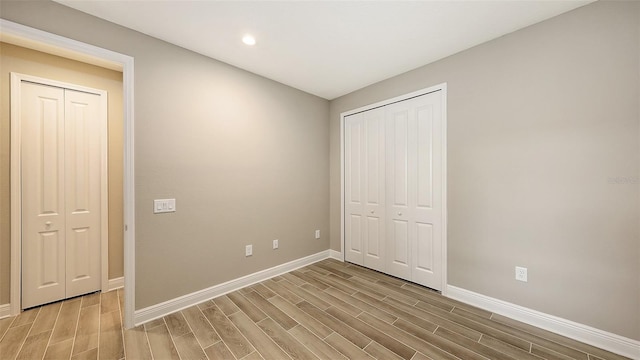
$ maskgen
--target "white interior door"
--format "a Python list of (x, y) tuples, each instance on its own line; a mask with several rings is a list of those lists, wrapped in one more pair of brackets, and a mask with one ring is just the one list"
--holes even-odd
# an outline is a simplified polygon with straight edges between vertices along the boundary
[(66, 251), (66, 297), (72, 297), (100, 289), (101, 280), (101, 171), (100, 96), (79, 91), (65, 90), (65, 165)]
[(66, 291), (66, 261), (65, 232), (66, 228), (64, 196), (64, 89), (24, 82), (21, 87), (22, 139), (21, 143), (22, 163), (22, 255), (22, 307), (26, 308), (64, 298)]
[(364, 240), (364, 252), (363, 265), (379, 271), (384, 271), (385, 247), (385, 168), (384, 113), (384, 108), (379, 108), (362, 113), (364, 124), (365, 140), (363, 144), (364, 174), (363, 178), (364, 194), (364, 216), (365, 222), (363, 231), (365, 235)]
[(344, 117), (345, 231), (345, 260), (380, 271), (439, 290), (442, 286), (443, 272), (443, 230), (444, 218), (443, 191), (444, 124), (443, 91), (437, 91)]
[(103, 177), (101, 170), (102, 158), (101, 123), (105, 118), (106, 114), (99, 95), (28, 82), (22, 82), (20, 96), (21, 120), (22, 238), (22, 309), (98, 290), (101, 285), (101, 192)]
[(362, 112), (345, 118), (344, 129), (344, 136), (346, 140), (346, 145), (344, 153), (345, 169), (345, 215), (345, 233), (347, 234), (345, 240), (345, 259), (359, 265), (363, 265), (364, 257), (364, 246), (363, 215), (365, 211), (364, 206), (363, 177), (363, 139), (365, 135), (364, 117)]

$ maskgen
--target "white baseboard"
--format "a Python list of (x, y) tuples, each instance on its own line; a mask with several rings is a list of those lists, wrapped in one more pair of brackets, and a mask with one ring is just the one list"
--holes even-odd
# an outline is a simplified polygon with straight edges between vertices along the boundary
[(108, 291), (117, 290), (115, 289), (123, 288), (124, 286), (124, 277), (118, 277), (120, 278), (109, 279), (108, 282)]
[(635, 359), (640, 359), (640, 341), (635, 340), (621, 336), (585, 325), (527, 308), (460, 288), (449, 285), (447, 287), (446, 296), (463, 302), (510, 318), (537, 327), (589, 344), (608, 351)]
[(11, 305), (9, 304), (4, 304), (0, 305), (0, 319), (4, 318), (12, 316), (11, 315)]
[(165, 316), (169, 314), (192, 306), (251, 285), (311, 264), (329, 258), (330, 254), (329, 249), (321, 252), (264, 270), (192, 293), (145, 308), (135, 311), (134, 316), (134, 324), (137, 326), (146, 322)]
[(329, 257), (336, 260), (343, 261), (344, 261), (342, 252), (337, 251), (329, 249)]

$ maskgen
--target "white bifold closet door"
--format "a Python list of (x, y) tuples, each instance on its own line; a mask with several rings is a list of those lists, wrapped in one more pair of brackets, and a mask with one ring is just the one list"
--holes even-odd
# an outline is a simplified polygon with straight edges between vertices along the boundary
[(442, 268), (442, 146), (442, 95), (440, 91), (431, 93), (346, 117), (345, 126), (345, 260), (436, 289), (441, 290)]
[(21, 162), (22, 198), (22, 308), (27, 308), (99, 290), (101, 285), (101, 155), (100, 122), (103, 117), (99, 95), (65, 89), (41, 84), (22, 82), (21, 87)]

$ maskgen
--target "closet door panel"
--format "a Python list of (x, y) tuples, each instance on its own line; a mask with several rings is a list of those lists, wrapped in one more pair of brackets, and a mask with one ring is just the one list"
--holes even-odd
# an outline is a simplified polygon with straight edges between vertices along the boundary
[(364, 155), (363, 150), (364, 145), (363, 140), (365, 133), (363, 114), (356, 114), (345, 118), (344, 128), (345, 144), (344, 154), (345, 168), (345, 182), (344, 186), (345, 192), (345, 220), (345, 260), (356, 264), (363, 265), (363, 237), (364, 235), (362, 218), (365, 210), (363, 200), (364, 195), (363, 186), (364, 165), (363, 160)]
[(366, 197), (365, 202), (366, 227), (365, 231), (364, 254), (363, 264), (368, 267), (380, 271), (384, 271), (385, 237), (385, 179), (385, 170), (384, 118), (384, 108), (378, 108), (363, 113), (363, 117), (366, 134), (363, 151), (366, 164), (364, 180)]

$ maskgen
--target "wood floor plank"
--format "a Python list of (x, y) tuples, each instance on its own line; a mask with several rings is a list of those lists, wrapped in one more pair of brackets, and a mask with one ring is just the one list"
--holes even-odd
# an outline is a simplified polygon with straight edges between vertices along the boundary
[(290, 334), (295, 337), (297, 341), (304, 345), (318, 357), (324, 360), (340, 360), (338, 359), (347, 360), (343, 355), (302, 325), (299, 325), (289, 330)]
[(44, 360), (69, 360), (71, 356), (72, 349), (74, 341), (74, 339), (68, 339), (70, 340), (63, 341), (56, 344), (51, 345), (47, 347), (46, 352), (44, 356)]
[(27, 310), (22, 312), (18, 315), (15, 318), (10, 327), (18, 327), (27, 324), (32, 324), (35, 320), (41, 308), (39, 307), (40, 308), (35, 308)]
[(4, 336), (9, 328), (10, 328), (12, 322), (14, 321), (15, 317), (10, 317), (8, 318), (0, 319), (0, 342)]
[(379, 330), (335, 307), (330, 307), (326, 312), (358, 331), (369, 338), (377, 342), (404, 359), (408, 360), (415, 354), (415, 350)]
[(301, 303), (297, 304), (298, 307), (314, 318), (319, 321), (357, 346), (362, 349), (372, 341), (372, 340), (351, 327), (305, 301)]
[(73, 355), (95, 348), (99, 347), (99, 331), (100, 309), (98, 304), (80, 309), (76, 338), (74, 346)]
[[(576, 358), (565, 355), (535, 344), (533, 344), (531, 350), (532, 353), (545, 359), (550, 360), (575, 360)], [(588, 355), (586, 358), (588, 359)]]
[(186, 334), (192, 331), (191, 330), (186, 320), (181, 312), (177, 312), (168, 315), (164, 317), (165, 322), (170, 333), (173, 338), (178, 337)]
[(29, 331), (32, 325), (32, 322), (19, 326), (10, 328), (5, 335), (3, 339), (0, 343), (0, 354), (2, 354), (3, 359), (14, 359), (17, 355), (19, 351), (27, 337)]
[(354, 282), (355, 277), (347, 280), (331, 274), (326, 277), (334, 283), (340, 284), (366, 294), (378, 300), (384, 299), (387, 295), (371, 288), (363, 285), (355, 281)]
[(305, 284), (298, 285), (301, 286), (309, 284), (321, 290), (323, 290), (327, 288), (329, 286), (324, 283), (319, 281), (303, 272), (299, 270), (295, 270), (291, 272), (291, 274), (299, 278), (304, 282), (307, 283)]
[(124, 350), (121, 317), (119, 310), (100, 314), (99, 355), (100, 359), (121, 359), (124, 355)]
[(99, 305), (101, 300), (101, 293), (99, 292), (93, 292), (95, 293), (84, 295), (82, 299), (81, 307), (86, 307), (95, 305)]
[(181, 359), (198, 360), (208, 360), (207, 356), (201, 347), (193, 333), (188, 333), (178, 337), (174, 337), (173, 339), (179, 355)]
[(323, 291), (327, 291), (331, 288), (339, 290), (345, 293), (350, 295), (356, 292), (357, 292), (357, 290), (353, 288), (347, 286), (341, 283), (338, 283), (333, 281), (329, 278), (324, 277), (324, 278), (320, 275), (312, 271), (308, 273), (308, 276), (313, 278), (328, 285), (329, 288), (328, 288)]
[(388, 323), (393, 323), (398, 317), (384, 311), (379, 308), (361, 300), (349, 295), (344, 293), (341, 291), (334, 288), (329, 288), (323, 291), (345, 302), (348, 302), (357, 308), (367, 312)]
[(191, 328), (195, 336), (202, 347), (205, 348), (221, 340), (219, 336), (201, 311), (197, 306), (194, 306), (189, 308), (182, 310), (183, 314)]
[(164, 319), (165, 318), (159, 318), (148, 322), (144, 324), (145, 330), (149, 331), (148, 330), (157, 326), (164, 325), (166, 325)]
[(337, 307), (353, 316), (359, 315), (362, 311), (362, 310), (340, 299), (335, 297), (330, 294), (315, 287), (309, 284), (306, 284), (301, 287), (302, 288), (318, 298), (335, 307)]
[(627, 358), (580, 342), (549, 331), (545, 330), (496, 314), (494, 314), (490, 319), (509, 326), (554, 342), (601, 358), (613, 360), (624, 360)]
[(481, 309), (471, 305), (466, 304), (454, 299), (444, 297), (440, 294), (433, 290), (416, 284), (410, 283), (405, 283), (402, 288), (413, 291), (430, 299), (432, 299), (428, 301), (424, 300), (422, 301), (431, 302), (431, 300), (438, 302), (443, 302), (452, 305), (457, 308), (463, 309), (476, 315), (487, 319), (491, 317), (492, 313), (488, 311)]
[(454, 357), (429, 343), (417, 337), (379, 319), (365, 312), (357, 317), (361, 320), (373, 327), (398, 340), (421, 353), (430, 355), (435, 359), (453, 359)]
[(48, 331), (53, 329), (63, 302), (56, 302), (42, 307), (36, 318), (30, 331), (30, 336), (41, 332)]
[(180, 358), (172, 340), (171, 336), (166, 325), (162, 324), (146, 331), (152, 355), (154, 359), (173, 360), (180, 360)]
[(296, 286), (290, 283), (284, 281), (279, 283), (284, 287), (307, 302), (323, 310), (324, 310), (331, 306), (331, 305), (312, 294), (298, 286)]
[[(253, 347), (238, 330), (234, 325), (218, 307), (215, 305), (202, 311), (206, 318), (207, 318), (226, 345), (238, 360), (239, 359), (249, 354), (255, 350)], [(233, 314), (239, 314), (244, 312), (238, 311)]]
[[(587, 353), (580, 351), (573, 348), (562, 345), (550, 340), (529, 333), (491, 319), (487, 319), (470, 313), (466, 313), (466, 317), (467, 317), (475, 322), (485, 325), (490, 328), (498, 330), (504, 334), (509, 334), (506, 337), (499, 333), (489, 335), (516, 346), (518, 345), (504, 339), (505, 338), (518, 338), (528, 342), (536, 344), (545, 348), (572, 358), (582, 360), (587, 360)], [(455, 308), (453, 312), (457, 312)]]
[(229, 316), (229, 318), (233, 323), (260, 354), (266, 359), (287, 359), (288, 357), (286, 353), (268, 336), (250, 319), (248, 315), (243, 312), (237, 312)]
[(241, 310), (225, 295), (219, 297), (212, 300), (225, 315), (230, 315)]
[(406, 295), (401, 292), (395, 290), (395, 288), (388, 286), (384, 286), (379, 282), (373, 282), (363, 279), (357, 277), (353, 277), (347, 281), (349, 281), (370, 289), (370, 293), (372, 291), (377, 293), (386, 295), (386, 297), (391, 297), (400, 302), (402, 302), (410, 306), (414, 305), (419, 301), (415, 297)]
[[(423, 319), (439, 326), (444, 327), (461, 335), (476, 341), (480, 339), (482, 332), (468, 327), (466, 325), (461, 325), (454, 321), (448, 319), (447, 317), (439, 316), (431, 312), (428, 312), (419, 308), (407, 305), (393, 298), (387, 298), (383, 301), (401, 310), (411, 314), (421, 319)], [(476, 325), (472, 321), (467, 323)], [(487, 326), (482, 328), (486, 330)]]
[(110, 291), (105, 293), (101, 293), (101, 313), (107, 313), (119, 310), (119, 305), (118, 300), (117, 291)]
[(260, 354), (258, 351), (254, 351), (254, 352), (248, 355), (241, 360), (265, 360)]
[(357, 276), (371, 281), (375, 281), (379, 278), (374, 275), (373, 271), (355, 266), (349, 266), (345, 264), (337, 264), (328, 262), (324, 262), (323, 265), (337, 270), (352, 276)]
[(320, 268), (330, 273), (332, 273), (340, 277), (347, 279), (351, 277), (352, 277), (352, 275), (345, 272), (341, 269), (336, 268), (331, 266), (327, 263), (323, 262), (318, 262), (312, 266)]
[(282, 286), (279, 282), (276, 282), (271, 279), (263, 282), (264, 286), (268, 288), (278, 295), (285, 299), (293, 304), (296, 304), (304, 300), (287, 289)]
[(435, 334), (462, 346), (476, 353), (486, 357), (490, 359), (503, 360), (515, 360), (514, 358), (508, 355), (497, 350), (458, 334), (452, 331), (446, 329), (442, 327), (440, 327), (436, 330)]
[(486, 358), (455, 343), (436, 335), (429, 331), (427, 331), (403, 319), (399, 319), (393, 324), (397, 327), (451, 354), (462, 359), (484, 360)]
[(280, 297), (276, 296), (268, 300), (291, 317), (297, 322), (301, 324), (321, 338), (324, 338), (333, 332), (333, 331), (317, 320), (293, 304), (292, 304)]
[[(531, 342), (521, 337), (515, 336), (512, 332), (504, 331), (504, 328), (497, 328), (495, 322), (469, 312), (464, 311), (465, 316), (460, 315), (456, 310), (461, 311), (458, 309), (454, 309), (454, 312), (446, 312), (441, 309), (422, 302), (419, 302), (416, 307), (442, 318), (452, 321), (457, 324), (464, 327), (495, 338), (516, 347), (527, 350), (531, 347)], [(454, 329), (443, 324), (439, 324), (457, 332), (462, 333), (458, 330)]]
[(261, 295), (254, 291), (253, 291), (244, 295), (247, 298), (263, 311), (269, 317), (275, 321), (286, 330), (288, 330), (297, 325), (299, 323), (289, 316), (284, 312), (261, 296)]
[(147, 339), (147, 335), (145, 331), (144, 326), (139, 326), (134, 328), (125, 330), (124, 331), (125, 357), (129, 359), (144, 360), (152, 360), (151, 350)]
[(342, 354), (349, 359), (356, 359), (360, 360), (369, 359), (375, 359), (367, 353), (361, 348), (355, 345), (337, 333), (333, 333), (324, 340)]
[(295, 276), (290, 273), (286, 273), (280, 276), (283, 278), (296, 286), (300, 286), (306, 283), (306, 282), (298, 277)]
[(503, 342), (499, 340), (486, 335), (483, 335), (480, 341), (480, 343), (490, 347), (508, 355), (516, 359), (529, 360), (540, 360), (541, 358), (532, 354), (527, 351)]
[(366, 294), (359, 292), (353, 295), (355, 299), (356, 298), (380, 309), (397, 317), (406, 320), (415, 324), (426, 330), (431, 331), (435, 331), (437, 325), (405, 311), (401, 310), (394, 306), (390, 304), (376, 299)]
[(276, 295), (275, 293), (266, 287), (261, 283), (259, 283), (252, 286), (251, 285), (251, 290), (256, 291), (261, 296), (266, 299), (268, 299)]
[(99, 349), (92, 349), (72, 356), (71, 360), (94, 360), (98, 359), (98, 355)]
[(257, 307), (252, 303), (248, 299), (238, 292), (234, 292), (227, 295), (232, 302), (250, 318), (255, 322), (262, 320), (267, 317), (266, 314)]
[(379, 360), (401, 360), (402, 358), (388, 349), (374, 341), (373, 341), (368, 345), (366, 346), (364, 350), (373, 357)]
[(445, 311), (450, 311), (454, 309), (454, 305), (449, 302), (439, 301), (435, 301), (431, 298), (418, 293), (390, 283), (380, 280), (376, 283), (382, 287), (392, 291), (397, 294), (402, 294), (402, 295), (416, 300), (417, 301), (422, 301), (424, 302), (440, 308)]
[(205, 347), (205, 352), (209, 359), (212, 360), (216, 359), (217, 360), (236, 360), (233, 355), (222, 340), (216, 343), (206, 348)]
[(48, 330), (48, 331), (36, 333), (27, 337), (16, 359), (19, 360), (25, 360), (42, 359), (45, 353), (52, 330)]
[(81, 302), (79, 298), (73, 301), (64, 301), (60, 310), (50, 341), (51, 345), (58, 342), (73, 338), (76, 332), (78, 318)]
[(316, 360), (320, 358), (318, 357), (284, 329), (278, 325), (275, 321), (270, 318), (268, 318), (258, 323), (258, 326), (282, 349), (293, 359), (308, 360)]
[(196, 305), (200, 310), (205, 309), (212, 306), (214, 304), (213, 300), (207, 300), (207, 301), (200, 303)]

